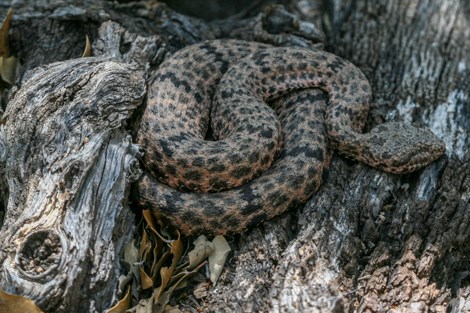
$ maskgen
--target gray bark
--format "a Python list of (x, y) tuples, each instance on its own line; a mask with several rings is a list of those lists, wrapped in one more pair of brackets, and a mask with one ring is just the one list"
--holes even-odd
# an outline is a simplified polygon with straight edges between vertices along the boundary
[(119, 274), (119, 260), (124, 246), (132, 236), (133, 216), (127, 205), (129, 184), (139, 176), (140, 172), (137, 159), (138, 149), (122, 126), (131, 112), (140, 102), (145, 90), (141, 72), (128, 65), (104, 59), (88, 58), (72, 60), (65, 63), (54, 63), (31, 74), (29, 79), (10, 101), (3, 117), (2, 148), (5, 161), (5, 179), (8, 192), (7, 199), (7, 212), (0, 235), (2, 246), (0, 252), (2, 289), (32, 298), (47, 311), (66, 312), (72, 307), (84, 312), (103, 309), (102, 299), (112, 299)]
[[(1, 151), (0, 184), (6, 209), (5, 220), (0, 232), (0, 288), (33, 298), (47, 311), (60, 312), (80, 302), (80, 312), (103, 311), (113, 300), (122, 246), (131, 237), (132, 219), (127, 206), (127, 195), (131, 181), (138, 175), (135, 160), (138, 154), (123, 126), (127, 119), (134, 128), (141, 108), (131, 117), (144, 92), (140, 77), (148, 78), (165, 56), (184, 46), (201, 40), (227, 37), (261, 41), (281, 45), (321, 47), (351, 61), (364, 71), (372, 85), (374, 97), (367, 125), (369, 129), (383, 121), (396, 120), (429, 127), (448, 145), (446, 155), (423, 170), (405, 175), (386, 174), (336, 155), (320, 189), (305, 206), (274, 219), (232, 239), (233, 255), (218, 283), (203, 302), (190, 298), (180, 302), (180, 309), (194, 313), (201, 307), (208, 312), (462, 312), (470, 310), (468, 265), (470, 226), (470, 153), (469, 69), (470, 63), (470, 11), (468, 1), (326, 1), (320, 4), (312, 1), (283, 1), (290, 13), (274, 6), (247, 19), (241, 13), (232, 19), (208, 22), (178, 14), (162, 5), (147, 6), (142, 3), (123, 4), (90, 0), (77, 2), (35, 1), (33, 6), (25, 0), (15, 2), (15, 19), (12, 28), (12, 51), (22, 59), (15, 99), (8, 102), (0, 139)], [(135, 89), (127, 89), (118, 94), (125, 107), (104, 101), (100, 104), (109, 109), (92, 111), (89, 120), (76, 112), (85, 104), (79, 85), (71, 83), (69, 89), (79, 93), (72, 101), (56, 89), (24, 83), (32, 75), (30, 70), (40, 65), (78, 57), (83, 50), (85, 33), (91, 35), (95, 54), (102, 65), (111, 56), (130, 73), (126, 80), (135, 82)], [(17, 262), (45, 243), (52, 255), (62, 255), (41, 265), (43, 273), (38, 273), (38, 267)], [(75, 121), (79, 126), (61, 131), (54, 121)], [(34, 101), (27, 101), (28, 89), (36, 96)], [(99, 80), (99, 72), (91, 70), (93, 78)], [(88, 130), (88, 136), (78, 132), (79, 128)], [(36, 70), (37, 80), (45, 70)], [(46, 103), (38, 94), (52, 99)]]

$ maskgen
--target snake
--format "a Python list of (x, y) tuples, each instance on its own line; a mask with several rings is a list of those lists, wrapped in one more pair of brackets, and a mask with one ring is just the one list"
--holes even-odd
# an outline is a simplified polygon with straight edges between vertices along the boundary
[(184, 235), (240, 233), (288, 210), (302, 205), (318, 190), (331, 160), (333, 151), (382, 171), (398, 174), (412, 172), (434, 161), (445, 152), (445, 144), (430, 130), (396, 122), (387, 122), (374, 127), (367, 133), (362, 133), (367, 117), (372, 96), (370, 84), (361, 70), (350, 62), (323, 50), (292, 47), (276, 47), (261, 43), (224, 39), (198, 43), (179, 50), (162, 62), (148, 83), (147, 101), (136, 138), (143, 151), (142, 163), (143, 174), (137, 185), (137, 197), (139, 205), (152, 211), (164, 224), (177, 227)]

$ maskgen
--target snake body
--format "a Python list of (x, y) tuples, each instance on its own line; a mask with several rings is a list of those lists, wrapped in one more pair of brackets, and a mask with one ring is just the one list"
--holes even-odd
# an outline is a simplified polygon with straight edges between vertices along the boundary
[[(392, 122), (379, 125), (366, 134), (361, 134), (368, 112), (372, 91), (364, 74), (351, 63), (327, 52), (297, 48), (277, 48), (258, 43), (230, 40), (214, 40), (190, 46), (177, 52), (163, 62), (149, 84), (147, 104), (136, 139), (144, 150), (143, 164), (144, 174), (138, 184), (140, 204), (177, 227), (185, 234), (206, 233), (222, 234), (242, 231), (306, 201), (320, 186), (322, 176), (330, 161), (333, 150), (382, 170), (395, 173), (411, 172), (433, 161), (444, 152), (444, 144), (430, 131)], [(208, 131), (213, 135), (212, 140), (207, 138)]]

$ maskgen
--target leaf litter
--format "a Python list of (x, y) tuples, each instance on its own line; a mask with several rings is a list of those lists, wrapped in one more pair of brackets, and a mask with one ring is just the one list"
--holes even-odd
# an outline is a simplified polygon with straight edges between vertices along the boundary
[[(202, 235), (193, 241), (194, 248), (190, 250), (186, 241), (177, 230), (170, 232), (159, 225), (150, 211), (145, 209), (142, 213), (143, 218), (138, 227), (139, 238), (131, 242), (125, 247), (123, 263), (129, 274), (121, 276), (119, 288), (122, 299), (106, 312), (111, 313), (178, 313), (182, 311), (171, 301), (176, 292), (183, 289), (192, 287), (195, 298), (200, 299), (206, 297), (208, 288), (215, 285), (224, 267), (225, 262), (230, 251), (230, 247), (223, 236), (217, 236), (211, 241)], [(204, 277), (200, 272), (208, 268), (210, 279), (188, 283), (189, 279), (196, 275)]]

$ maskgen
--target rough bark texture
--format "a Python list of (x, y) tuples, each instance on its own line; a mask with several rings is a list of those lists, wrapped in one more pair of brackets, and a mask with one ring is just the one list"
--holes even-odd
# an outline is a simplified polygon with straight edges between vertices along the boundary
[[(19, 0), (14, 2), (15, 16), (12, 27), (12, 50), (22, 61), (15, 100), (7, 103), (5, 124), (0, 137), (0, 184), (6, 209), (5, 220), (0, 232), (0, 287), (33, 298), (46, 310), (57, 312), (66, 311), (67, 306), (79, 303), (83, 312), (103, 311), (112, 302), (122, 244), (131, 236), (132, 224), (126, 205), (126, 192), (136, 173), (133, 163), (136, 152), (121, 124), (131, 115), (142, 93), (122, 93), (125, 109), (103, 102), (111, 111), (94, 111), (92, 121), (71, 113), (82, 103), (68, 99), (48, 101), (49, 107), (37, 100), (30, 103), (18, 97), (24, 88), (39, 88), (24, 83), (31, 70), (39, 65), (78, 57), (83, 50), (85, 33), (91, 34), (95, 56), (114, 57), (146, 72), (141, 77), (148, 77), (166, 55), (184, 46), (201, 40), (225, 37), (262, 41), (282, 45), (321, 46), (322, 39), (327, 50), (351, 61), (364, 71), (373, 88), (374, 100), (367, 124), (369, 128), (388, 120), (397, 120), (429, 127), (447, 143), (447, 155), (420, 172), (401, 176), (384, 173), (336, 155), (320, 189), (305, 206), (233, 238), (233, 254), (222, 277), (203, 303), (190, 298), (181, 304), (183, 311), (232, 312), (462, 312), (470, 310), (468, 259), (470, 252), (470, 157), (469, 150), (470, 4), (464, 0), (434, 1), (284, 1), (286, 11), (277, 6), (244, 20), (241, 13), (234, 18), (210, 23), (177, 14), (161, 4), (104, 2), (89, 0), (64, 2)], [(31, 246), (46, 243), (63, 258), (44, 264), (43, 273), (18, 261), (30, 257)], [(53, 134), (53, 122), (73, 119), (80, 125)], [(131, 126), (136, 125), (141, 108), (133, 114)], [(17, 142), (29, 144), (29, 150), (18, 148)], [(47, 96), (49, 90), (43, 87), (35, 92)], [(88, 129), (90, 135), (78, 134), (80, 127)], [(94, 205), (79, 204), (85, 198)], [(0, 8), (10, 5), (2, 0)], [(50, 132), (40, 133), (49, 126)]]
[(124, 246), (132, 236), (133, 217), (127, 205), (129, 183), (140, 175), (137, 158), (138, 148), (121, 126), (143, 97), (145, 89), (141, 71), (124, 64), (99, 58), (75, 59), (65, 63), (54, 63), (45, 68), (35, 71), (10, 102), (3, 117), (4, 123), (1, 141), (5, 163), (5, 178), (8, 191), (7, 202), (7, 212), (0, 236), (2, 247), (0, 254), (2, 288), (9, 292), (20, 293), (32, 298), (47, 311), (67, 311), (71, 306), (81, 311), (103, 310), (102, 298), (111, 299), (119, 276), (118, 262)]

